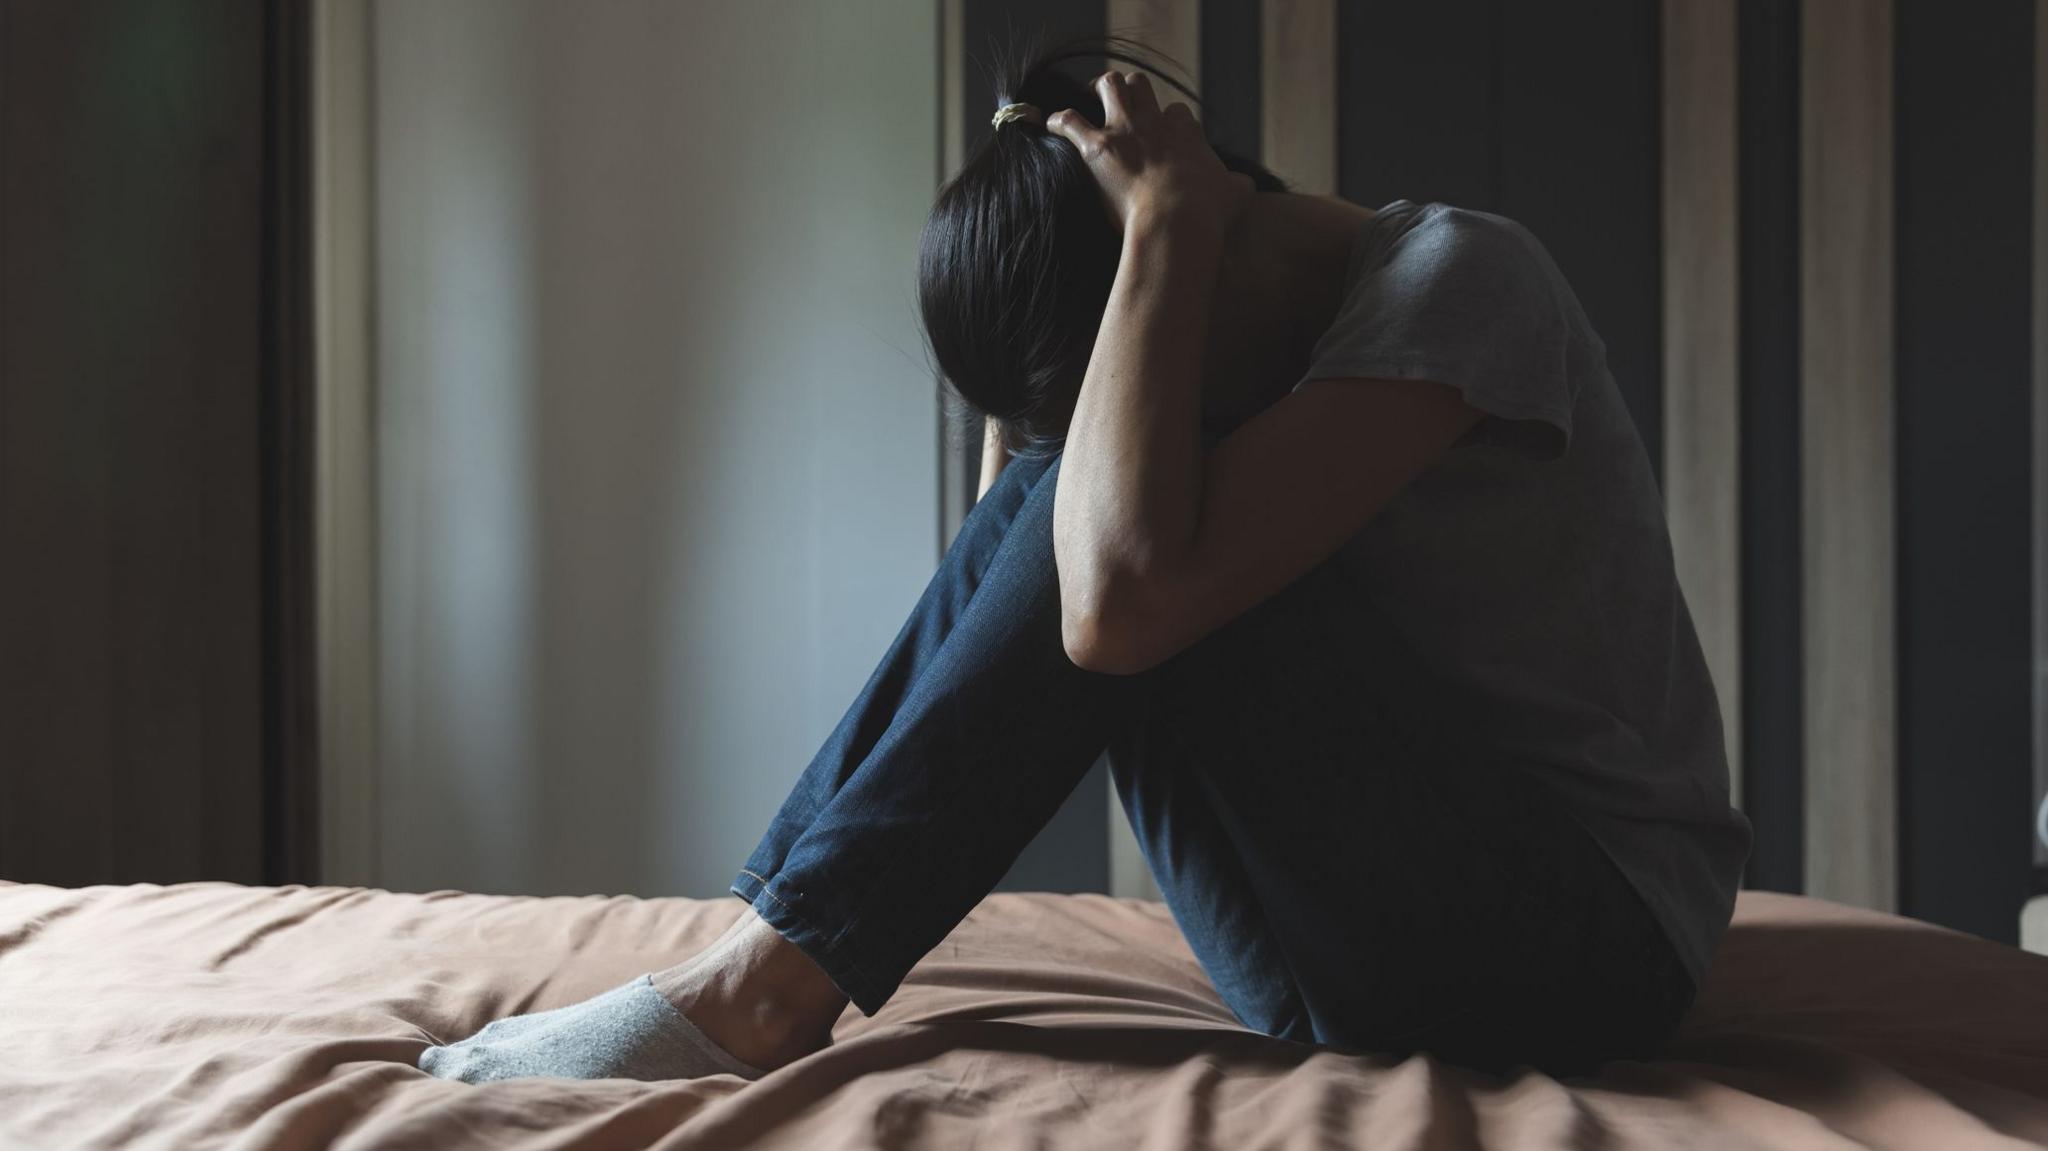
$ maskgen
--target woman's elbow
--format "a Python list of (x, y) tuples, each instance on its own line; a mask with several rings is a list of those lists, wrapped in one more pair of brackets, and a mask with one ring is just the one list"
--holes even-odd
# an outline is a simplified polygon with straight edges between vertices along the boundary
[(1129, 675), (1146, 671), (1164, 660), (1166, 653), (1145, 616), (1126, 608), (1105, 602), (1102, 606), (1062, 609), (1062, 636), (1064, 649), (1071, 662), (1085, 670), (1104, 674)]

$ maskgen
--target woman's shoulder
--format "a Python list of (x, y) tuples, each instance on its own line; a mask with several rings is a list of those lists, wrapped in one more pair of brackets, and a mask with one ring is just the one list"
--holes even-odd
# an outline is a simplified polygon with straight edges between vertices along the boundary
[(1530, 273), (1547, 273), (1547, 256), (1534, 234), (1518, 221), (1504, 215), (1437, 201), (1418, 203), (1399, 199), (1377, 210), (1368, 226), (1377, 235), (1384, 256), (1426, 256), (1438, 268), (1449, 262), (1497, 267)]
[(1548, 253), (1525, 226), (1506, 216), (1447, 203), (1397, 200), (1379, 209), (1370, 221), (1353, 264), (1347, 311), (1368, 312), (1390, 306), (1450, 308), (1456, 314), (1541, 314), (1559, 318), (1569, 315), (1569, 289)]

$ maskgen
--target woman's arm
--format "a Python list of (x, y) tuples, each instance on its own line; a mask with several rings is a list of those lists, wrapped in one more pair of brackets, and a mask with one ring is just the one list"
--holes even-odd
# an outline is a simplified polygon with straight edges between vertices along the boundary
[(1416, 381), (1321, 381), (1299, 389), (1242, 425), (1205, 456), (1198, 433), (1203, 340), (1188, 338), (1208, 322), (1223, 235), (1250, 185), (1221, 166), (1183, 104), (1158, 110), (1146, 81), (1111, 73), (1096, 81), (1108, 115), (1099, 131), (1068, 110), (1047, 123), (1082, 150), (1124, 228), (1121, 260), (1067, 438), (1055, 506), (1054, 535), (1066, 651), (1079, 666), (1105, 672), (1136, 672), (1155, 665), (1277, 591), (1337, 549), (1481, 416), (1447, 385)]
[(993, 484), (1010, 458), (1001, 435), (1000, 426), (996, 420), (984, 417), (984, 438), (980, 462), (980, 472), (976, 500), (982, 499)]

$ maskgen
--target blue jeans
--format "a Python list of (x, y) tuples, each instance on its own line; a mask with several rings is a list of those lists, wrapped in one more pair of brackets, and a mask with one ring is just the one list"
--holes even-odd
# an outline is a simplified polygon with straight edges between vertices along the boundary
[(1696, 990), (1646, 908), (1601, 849), (1526, 773), (1462, 747), (1460, 717), (1433, 713), (1427, 683), (1387, 671), (1404, 660), (1358, 658), (1360, 643), (1400, 643), (1333, 560), (1155, 669), (1129, 677), (1080, 670), (1063, 650), (1051, 529), (1057, 458), (1014, 460), (975, 507), (888, 654), (791, 792), (731, 889), (815, 961), (865, 1014), (879, 1010), (909, 970), (995, 885), (1106, 747), (1121, 801), (1168, 906), (1220, 995), (1245, 1026), (1274, 1037), (1398, 1055), (1424, 1050), (1465, 1065), (1500, 1071), (1522, 1062), (1568, 1074), (1613, 1057), (1648, 1057), (1675, 1028)]

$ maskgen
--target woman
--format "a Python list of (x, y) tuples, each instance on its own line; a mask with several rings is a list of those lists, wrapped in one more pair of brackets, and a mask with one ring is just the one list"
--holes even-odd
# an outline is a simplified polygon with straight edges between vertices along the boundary
[(938, 365), (1017, 457), (995, 474), (910, 619), (731, 887), (751, 908), (705, 953), (579, 1005), (504, 1021), (420, 1059), (429, 1072), (474, 1081), (524, 1075), (679, 1077), (725, 1072), (753, 1077), (821, 1047), (848, 1000), (869, 1014), (998, 880), (1106, 746), (1121, 799), (1165, 898), (1220, 994), (1246, 1026), (1276, 1037), (1398, 1055), (1421, 1051), (1490, 1071), (1528, 1064), (1561, 1075), (1656, 1052), (1688, 1008), (1731, 913), (1750, 828), (1730, 804), (1717, 703), (1678, 587), (1650, 466), (1581, 308), (1540, 244), (1493, 215), (1398, 201), (1378, 211), (1286, 192), (1269, 174), (1217, 157), (1184, 103), (1161, 105), (1145, 75), (1110, 71), (1084, 86), (1059, 69), (1081, 53), (1131, 64), (1140, 58), (1099, 45), (1047, 55), (1003, 84), (994, 134), (939, 197), (922, 241), (920, 307)]

